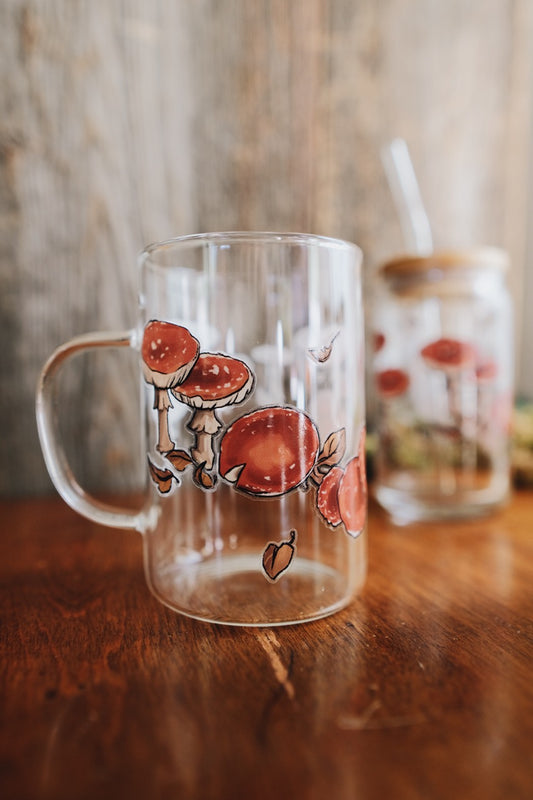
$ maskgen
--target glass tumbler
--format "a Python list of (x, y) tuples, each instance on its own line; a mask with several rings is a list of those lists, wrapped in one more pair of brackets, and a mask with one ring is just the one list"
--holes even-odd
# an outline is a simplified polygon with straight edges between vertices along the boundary
[[(280, 625), (316, 619), (344, 607), (364, 582), (366, 571), (366, 511), (363, 311), (361, 293), (361, 251), (351, 243), (312, 235), (244, 232), (193, 235), (151, 245), (140, 255), (138, 325), (131, 331), (86, 334), (60, 347), (44, 366), (37, 394), (37, 418), (43, 453), (56, 488), (74, 509), (100, 523), (137, 530), (143, 537), (146, 580), (154, 594), (167, 606), (201, 620), (236, 625)], [(146, 475), (146, 498), (140, 513), (109, 509), (96, 502), (76, 481), (69, 468), (56, 426), (57, 372), (70, 357), (89, 348), (132, 347), (138, 352), (143, 415), (142, 435)]]
[(379, 273), (379, 290), (374, 307), (373, 374), (378, 435), (375, 494), (378, 501), (398, 523), (476, 515), (496, 507), (506, 501), (510, 483), (509, 439), (513, 393), (513, 325), (512, 306), (506, 280), (509, 264), (507, 253), (497, 248), (482, 247), (465, 250), (435, 253), (428, 256), (406, 256), (384, 263)]

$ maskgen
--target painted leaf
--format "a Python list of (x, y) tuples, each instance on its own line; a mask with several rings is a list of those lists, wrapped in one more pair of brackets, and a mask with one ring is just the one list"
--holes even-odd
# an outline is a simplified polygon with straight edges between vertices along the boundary
[(324, 475), (328, 473), (332, 467), (337, 465), (342, 459), (345, 453), (346, 439), (345, 428), (341, 428), (328, 436), (322, 449), (319, 454), (311, 476), (314, 482), (319, 485), (323, 479)]
[(189, 453), (184, 450), (173, 450), (166, 454), (167, 459), (172, 465), (176, 470), (181, 471), (185, 470), (192, 462), (192, 458)]
[(206, 489), (211, 489), (215, 487), (216, 479), (207, 472), (205, 468), (205, 462), (196, 467), (193, 478), (194, 482), (201, 488)]
[(345, 428), (341, 428), (328, 436), (320, 453), (319, 454), (317, 462), (320, 465), (325, 465), (334, 466), (342, 460), (345, 450), (346, 439)]
[(172, 482), (175, 478), (172, 472), (167, 469), (162, 469), (153, 464), (148, 456), (148, 462), (150, 477), (162, 494), (168, 493), (172, 487)]
[(290, 530), (289, 541), (282, 541), (278, 543), (270, 542), (264, 550), (262, 560), (262, 565), (266, 575), (271, 581), (276, 581), (289, 567), (294, 555), (295, 549), (294, 544), (296, 537), (296, 530)]

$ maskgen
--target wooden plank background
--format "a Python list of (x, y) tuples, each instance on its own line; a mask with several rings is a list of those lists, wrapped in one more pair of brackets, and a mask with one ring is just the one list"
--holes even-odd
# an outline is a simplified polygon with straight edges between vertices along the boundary
[[(37, 372), (51, 350), (68, 337), (88, 330), (127, 327), (135, 322), (136, 253), (147, 242), (194, 231), (232, 229), (290, 229), (340, 236), (357, 242), (364, 249), (367, 287), (380, 260), (402, 249), (401, 232), (379, 158), (379, 148), (396, 135), (407, 138), (438, 244), (492, 243), (509, 248), (513, 259), (512, 285), (517, 303), (517, 332), (530, 331), (530, 314), (523, 323), (524, 292), (533, 293), (526, 265), (532, 250), (526, 234), (531, 205), (530, 141), (532, 113), (533, 4), (524, 0), (172, 0), (4, 0), (0, 5), (0, 327), (0, 495), (35, 494), (51, 490), (36, 438), (33, 407)], [(134, 364), (120, 353), (110, 359), (84, 361), (65, 378), (61, 416), (80, 477), (91, 487), (127, 488), (137, 481), (138, 444), (132, 432), (136, 424)], [(518, 389), (533, 391), (533, 379), (526, 346), (518, 347)]]

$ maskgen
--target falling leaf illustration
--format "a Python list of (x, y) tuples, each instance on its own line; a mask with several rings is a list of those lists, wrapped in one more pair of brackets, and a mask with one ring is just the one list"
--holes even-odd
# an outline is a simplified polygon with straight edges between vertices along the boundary
[(328, 344), (323, 346), (319, 348), (309, 348), (308, 353), (313, 360), (317, 363), (323, 363), (327, 361), (330, 357), (332, 352), (334, 342), (340, 332), (339, 330), (333, 337)]
[(206, 489), (213, 489), (217, 480), (206, 471), (206, 463), (204, 462), (196, 467), (193, 477), (195, 484), (201, 488)]
[(331, 468), (337, 465), (342, 459), (345, 453), (346, 439), (345, 428), (341, 428), (328, 436), (319, 454), (311, 476), (312, 480), (317, 484), (320, 484), (325, 474), (329, 472)]
[(166, 458), (172, 465), (177, 471), (182, 471), (186, 469), (192, 462), (192, 458), (189, 453), (184, 450), (177, 450), (175, 449), (166, 454)]
[(148, 462), (150, 477), (162, 494), (168, 493), (172, 487), (172, 482), (175, 477), (171, 471), (167, 469), (162, 469), (153, 464), (148, 456)]
[(274, 542), (269, 543), (263, 553), (262, 564), (265, 573), (268, 579), (274, 582), (287, 570), (293, 558), (295, 551), (296, 530), (292, 529), (290, 532), (288, 541)]

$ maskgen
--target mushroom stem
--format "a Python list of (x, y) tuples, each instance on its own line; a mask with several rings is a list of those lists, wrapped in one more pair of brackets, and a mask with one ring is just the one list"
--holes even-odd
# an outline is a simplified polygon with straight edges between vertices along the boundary
[(154, 399), (154, 407), (158, 413), (158, 441), (156, 447), (159, 453), (167, 453), (174, 449), (175, 445), (170, 438), (168, 420), (168, 409), (173, 407), (166, 389), (160, 389), (155, 386)]
[(195, 462), (199, 464), (205, 464), (206, 470), (211, 470), (214, 462), (214, 451), (212, 445), (212, 435), (204, 432), (197, 432), (195, 442), (196, 446), (191, 449), (191, 454)]
[(220, 428), (221, 424), (216, 415), (214, 409), (196, 409), (187, 427), (195, 433), (195, 447), (191, 449), (191, 455), (196, 463), (205, 465), (205, 470), (211, 470), (214, 463), (213, 438)]

